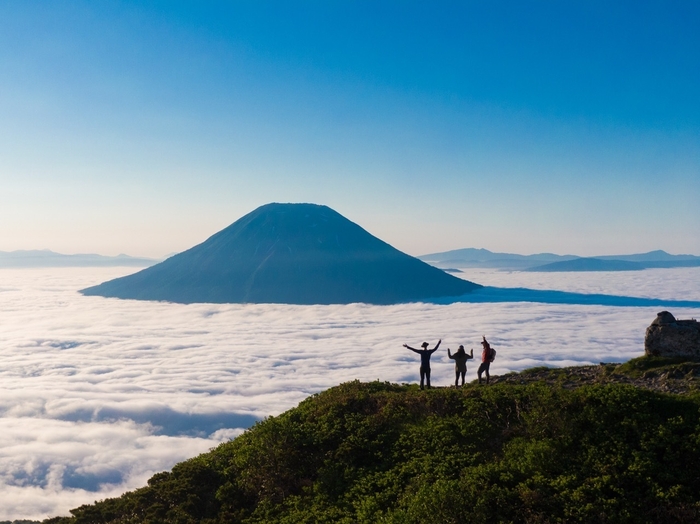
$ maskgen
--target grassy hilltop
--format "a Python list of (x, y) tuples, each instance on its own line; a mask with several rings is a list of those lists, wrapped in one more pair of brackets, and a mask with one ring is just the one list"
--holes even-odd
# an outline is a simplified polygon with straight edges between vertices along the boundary
[(493, 385), (420, 391), (417, 386), (351, 382), (312, 396), (293, 409), (259, 423), (238, 438), (151, 478), (147, 486), (116, 498), (72, 510), (72, 517), (49, 519), (50, 524), (116, 523), (397, 523), (521, 522), (526, 523), (582, 522), (700, 522), (700, 397), (696, 375), (700, 373), (699, 363), (643, 358), (624, 364), (550, 370), (542, 368), (499, 377)]

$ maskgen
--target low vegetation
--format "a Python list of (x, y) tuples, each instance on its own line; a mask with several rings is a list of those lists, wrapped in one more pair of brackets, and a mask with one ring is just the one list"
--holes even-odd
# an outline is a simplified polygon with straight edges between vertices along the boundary
[[(700, 398), (695, 387), (696, 363), (638, 359), (625, 364), (554, 370), (540, 368), (501, 377), (489, 386), (419, 390), (417, 386), (350, 382), (311, 397), (294, 409), (261, 422), (236, 439), (151, 478), (147, 486), (119, 497), (73, 509), (71, 517), (58, 517), (44, 522), (54, 524), (112, 523), (407, 523), (516, 522), (520, 523), (625, 522), (693, 523), (700, 521)], [(666, 393), (661, 381), (682, 383), (682, 393)]]

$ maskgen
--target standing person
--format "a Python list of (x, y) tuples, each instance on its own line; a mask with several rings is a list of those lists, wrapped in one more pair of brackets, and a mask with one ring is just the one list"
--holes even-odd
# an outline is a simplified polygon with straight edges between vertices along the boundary
[(468, 359), (473, 359), (473, 350), (472, 348), (470, 354), (466, 354), (466, 352), (463, 345), (460, 345), (457, 352), (454, 355), (450, 353), (450, 348), (447, 349), (448, 355), (449, 358), (455, 360), (455, 371), (456, 375), (455, 380), (455, 387), (458, 387), (458, 380), (461, 374), (461, 384), (463, 387), (465, 379), (465, 375), (467, 371), (467, 367), (466, 363)]
[(424, 385), (424, 379), (427, 379), (427, 388), (431, 389), (430, 378), (431, 369), (430, 366), (430, 357), (438, 348), (441, 342), (441, 338), (432, 350), (428, 350), (428, 342), (423, 342), (421, 346), (424, 349), (418, 350), (413, 348), (405, 344), (402, 346), (420, 355), (421, 356), (420, 379), (420, 388), (423, 389)]
[(478, 381), (480, 385), (482, 381), (482, 373), (485, 372), (486, 376), (486, 383), (488, 384), (490, 380), (490, 376), (489, 371), (490, 363), (494, 361), (496, 352), (490, 345), (483, 335), (481, 343), (483, 347), (482, 356), (482, 362), (478, 370)]

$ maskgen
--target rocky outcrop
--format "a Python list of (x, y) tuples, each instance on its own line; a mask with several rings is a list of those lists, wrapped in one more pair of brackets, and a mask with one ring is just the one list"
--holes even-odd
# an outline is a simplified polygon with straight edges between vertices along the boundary
[(690, 320), (677, 320), (669, 311), (663, 311), (658, 313), (656, 318), (646, 330), (645, 341), (645, 353), (649, 356), (676, 357), (687, 357), (700, 358), (700, 323), (694, 319)]

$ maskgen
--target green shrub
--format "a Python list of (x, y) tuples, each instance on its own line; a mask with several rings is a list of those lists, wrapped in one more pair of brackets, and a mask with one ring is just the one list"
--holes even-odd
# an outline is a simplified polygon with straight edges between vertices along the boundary
[(52, 521), (58, 524), (107, 523), (305, 523), (373, 523), (520, 522), (524, 523), (591, 522), (698, 522), (700, 518), (700, 401), (696, 396), (668, 395), (621, 384), (582, 386), (571, 390), (541, 383), (425, 390), (391, 384), (350, 382), (313, 396), (285, 414), (264, 420), (233, 441), (153, 477), (145, 487), (117, 498), (72, 510), (73, 517)]

